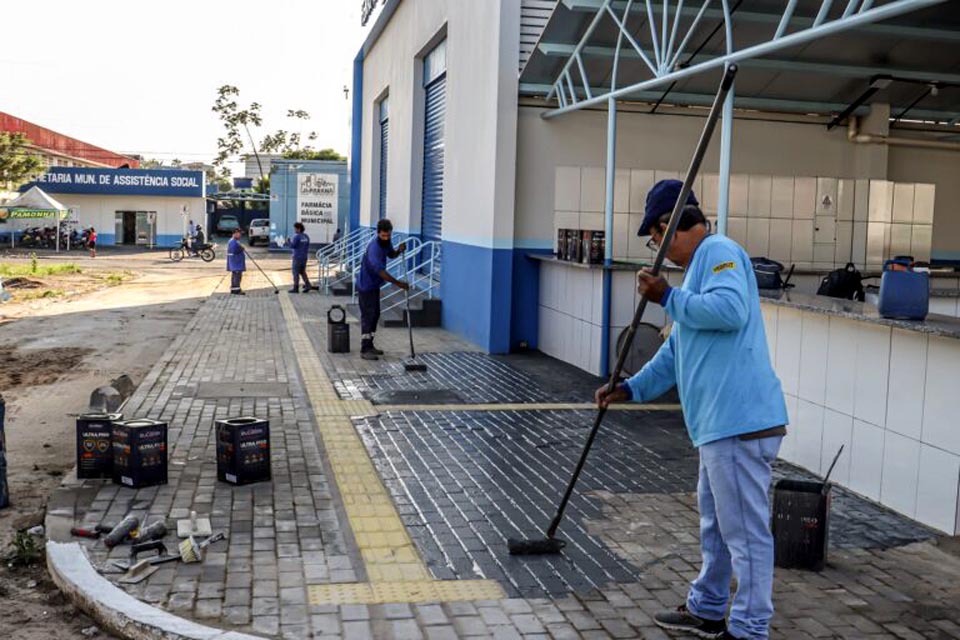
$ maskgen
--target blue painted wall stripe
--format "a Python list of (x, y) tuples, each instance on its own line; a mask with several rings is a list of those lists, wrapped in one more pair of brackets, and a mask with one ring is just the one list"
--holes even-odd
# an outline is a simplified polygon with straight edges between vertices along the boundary
[(353, 72), (353, 85), (352, 122), (350, 158), (350, 208), (348, 229), (344, 230), (344, 235), (350, 231), (360, 226), (360, 202), (362, 142), (363, 106), (363, 68), (364, 52), (362, 47), (354, 59)]
[(513, 266), (511, 300), (510, 350), (519, 349), (522, 342), (529, 348), (534, 349), (538, 347), (540, 262), (529, 257), (531, 255), (553, 255), (553, 249), (536, 249), (514, 248), (513, 253)]

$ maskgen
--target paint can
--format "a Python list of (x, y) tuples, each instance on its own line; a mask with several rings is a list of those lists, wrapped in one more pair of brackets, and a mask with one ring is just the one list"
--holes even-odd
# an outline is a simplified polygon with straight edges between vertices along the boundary
[(219, 480), (236, 485), (242, 485), (271, 480), (271, 458), (269, 420), (245, 416), (215, 421), (216, 438), (217, 472)]
[(113, 451), (113, 482), (127, 487), (138, 488), (166, 484), (168, 480), (167, 431), (168, 423), (142, 418), (114, 422), (112, 431)]
[(771, 526), (774, 540), (775, 563), (776, 567), (821, 571), (826, 563), (831, 497), (830, 485), (818, 482), (783, 479), (777, 482), (774, 489), (772, 520)]
[(112, 477), (113, 463), (112, 438), (113, 423), (122, 419), (122, 414), (116, 413), (91, 413), (79, 415), (76, 420), (76, 453), (77, 479), (108, 478)]

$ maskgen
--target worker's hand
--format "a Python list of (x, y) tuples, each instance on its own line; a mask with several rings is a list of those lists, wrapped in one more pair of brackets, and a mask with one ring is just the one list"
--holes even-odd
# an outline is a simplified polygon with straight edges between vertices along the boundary
[(398, 251), (401, 252), (401, 253), (405, 251), (406, 247), (406, 242), (402, 242), (397, 248)]
[(608, 393), (608, 384), (603, 385), (595, 391), (595, 401), (599, 408), (606, 409), (610, 404), (626, 402), (630, 400), (630, 395), (626, 389), (620, 384), (615, 385), (614, 390)]
[(409, 290), (410, 286), (410, 284), (406, 282), (400, 280), (397, 284), (398, 287), (403, 290)]
[(650, 270), (645, 268), (637, 273), (637, 291), (651, 301), (659, 304), (670, 285), (662, 276), (655, 276), (650, 273)]

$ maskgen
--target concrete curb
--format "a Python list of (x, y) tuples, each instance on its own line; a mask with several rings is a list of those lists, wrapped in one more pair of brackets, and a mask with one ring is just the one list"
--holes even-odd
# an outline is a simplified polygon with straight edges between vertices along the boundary
[(46, 544), (47, 563), (49, 572), (60, 590), (77, 606), (93, 618), (105, 629), (127, 640), (265, 640), (261, 637), (235, 632), (230, 632), (201, 625), (170, 614), (136, 599), (115, 586), (97, 572), (90, 563), (82, 547), (77, 543), (59, 543), (51, 541)]

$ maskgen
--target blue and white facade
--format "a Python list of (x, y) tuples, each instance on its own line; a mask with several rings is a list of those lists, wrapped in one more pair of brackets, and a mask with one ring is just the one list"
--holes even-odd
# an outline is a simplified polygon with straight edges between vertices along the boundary
[[(443, 252), (440, 288), (444, 326), (494, 354), (531, 346), (598, 375), (607, 371), (618, 333), (628, 321), (634, 298), (631, 273), (617, 270), (610, 277), (561, 264), (544, 266), (528, 256), (553, 254), (558, 229), (605, 230), (606, 178), (608, 121), (605, 109), (587, 109), (548, 120), (543, 117), (555, 104), (542, 101), (543, 88), (524, 85), (519, 71), (555, 4), (550, 0), (491, 0), (483, 2), (448, 0), (391, 0), (386, 3), (354, 64), (351, 221), (370, 227), (381, 217), (391, 218), (396, 229), (430, 239), (439, 235)], [(960, 153), (897, 145), (861, 144), (840, 126), (828, 131), (822, 118), (754, 111), (735, 114), (727, 232), (755, 255), (767, 255), (813, 273), (853, 261), (865, 270), (898, 252), (944, 260), (960, 254), (960, 223), (947, 213), (960, 195), (960, 182), (947, 177), (960, 169)], [(702, 125), (703, 111), (663, 105), (654, 116), (642, 109), (622, 109), (618, 115), (611, 246), (612, 260), (638, 262), (653, 257), (636, 237), (646, 192), (656, 179), (682, 176)], [(710, 217), (718, 217), (720, 160), (716, 144), (705, 159), (696, 188)], [(860, 120), (861, 130), (888, 137), (890, 106), (879, 104)], [(816, 275), (803, 276), (815, 287)]]
[(98, 243), (101, 247), (110, 245), (173, 246), (183, 237), (187, 223), (191, 220), (196, 224), (206, 224), (205, 175), (200, 171), (96, 168), (74, 167), (52, 167), (35, 182), (25, 185), (22, 190), (36, 185), (54, 197), (70, 211), (70, 219), (75, 220), (83, 227), (95, 227), (98, 235)]
[(283, 160), (273, 159), (270, 176), (271, 193), (269, 214), (271, 225), (270, 231), (271, 247), (294, 235), (293, 224), (299, 221), (304, 223), (312, 244), (321, 245), (331, 242), (338, 228), (345, 234), (349, 223), (350, 199), (350, 182), (346, 161)]
[[(355, 62), (352, 159), (353, 221), (371, 227), (383, 213), (401, 231), (441, 240), (443, 254), (440, 281), (444, 327), (496, 354), (527, 346), (601, 377), (609, 374), (619, 335), (632, 318), (637, 300), (634, 271), (654, 257), (638, 234), (648, 190), (660, 179), (684, 177), (706, 113), (690, 86), (676, 89), (688, 93), (651, 111), (662, 92), (630, 97), (645, 104), (612, 103), (571, 110), (545, 99), (553, 85), (538, 79), (537, 57), (570, 58), (581, 34), (570, 25), (588, 25), (595, 12), (612, 6), (605, 1), (497, 0), (389, 0)], [(753, 255), (797, 265), (796, 291), (814, 293), (822, 274), (852, 261), (861, 271), (874, 272), (892, 255), (913, 255), (919, 260), (960, 261), (960, 217), (952, 214), (960, 197), (960, 143), (914, 136), (921, 125), (895, 126), (901, 109), (889, 93), (862, 107), (847, 127), (826, 125), (847, 103), (792, 103), (744, 94), (767, 84), (762, 65), (750, 68), (745, 59), (737, 80), (737, 101), (708, 151), (694, 186), (706, 216)], [(957, 341), (764, 303), (763, 312), (771, 358), (785, 390), (791, 426), (780, 456), (821, 474), (841, 443), (850, 452), (834, 473), (833, 480), (953, 536), (960, 532), (960, 439), (951, 421), (950, 382), (960, 374)], [(576, 264), (552, 258), (560, 228), (606, 232), (607, 252), (604, 265)], [(590, 75), (596, 86), (609, 79), (609, 40), (591, 48), (577, 78)], [(870, 72), (841, 63), (816, 66), (825, 76), (870, 83)], [(570, 20), (551, 20), (542, 39), (531, 18), (555, 9)], [(658, 329), (670, 321), (659, 306), (649, 305), (643, 320)], [(745, 22), (761, 18), (772, 32), (779, 21), (755, 7)], [(934, 279), (934, 286), (957, 291), (955, 275)], [(926, 33), (930, 39), (956, 39), (955, 30)], [(854, 36), (843, 52), (859, 55), (862, 41)], [(959, 315), (953, 294), (939, 305)], [(567, 100), (576, 92), (574, 81), (564, 78)], [(672, 270), (667, 279), (678, 285), (684, 274)], [(633, 3), (616, 2), (617, 11), (629, 11)], [(805, 100), (830, 98), (814, 93)]]
[[(358, 199), (353, 214), (360, 225), (373, 226), (382, 214), (393, 222), (395, 229), (442, 242), (441, 292), (444, 326), (491, 352), (505, 352), (511, 348), (511, 280), (514, 269), (514, 189), (516, 173), (517, 74), (520, 14), (519, 2), (461, 2), (454, 0), (411, 0), (386, 4), (356, 64), (353, 159), (353, 179)], [(383, 146), (387, 150), (385, 165), (381, 157)]]

